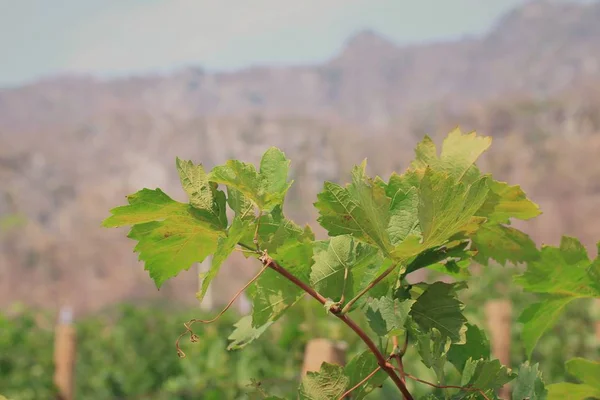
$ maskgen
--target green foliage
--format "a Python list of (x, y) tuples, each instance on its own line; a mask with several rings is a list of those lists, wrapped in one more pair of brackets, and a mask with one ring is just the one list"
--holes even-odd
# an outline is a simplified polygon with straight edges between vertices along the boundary
[(594, 279), (594, 271), (596, 267), (600, 263), (600, 259), (590, 260), (583, 245), (575, 238), (564, 236), (559, 247), (549, 246), (543, 246), (538, 259), (528, 262), (528, 267), (524, 274), (518, 276), (514, 279), (526, 290), (544, 295), (543, 301), (533, 304), (523, 311), (519, 319), (524, 324), (523, 339), (529, 356), (531, 354), (537, 342), (547, 329), (554, 325), (565, 306), (575, 299), (600, 297), (600, 291)]
[[(144, 189), (128, 197), (129, 205), (115, 208), (103, 224), (109, 227), (132, 225), (129, 237), (139, 242), (135, 248), (157, 286), (210, 255), (214, 255), (212, 267), (203, 277), (200, 300), (226, 258), (238, 245), (264, 265), (264, 272), (246, 289), (254, 310), (235, 324), (236, 329), (230, 336), (230, 349), (239, 349), (269, 333), (283, 315), (300, 302), (306, 293), (324, 305), (330, 318), (337, 318), (354, 331), (368, 348), (344, 367), (324, 363), (320, 371), (307, 374), (297, 390), (301, 399), (336, 399), (351, 388), (355, 399), (390, 380), (407, 395), (405, 385), (386, 359), (402, 359), (406, 351), (389, 347), (390, 339), (402, 334), (413, 346), (423, 365), (435, 374), (442, 390), (454, 391), (455, 398), (495, 397), (495, 391), (518, 376), (490, 357), (489, 344), (482, 329), (468, 322), (459, 293), (469, 286), (464, 282), (454, 283), (436, 282), (407, 285), (406, 275), (424, 267), (463, 281), (470, 277), (469, 266), (473, 259), (487, 266), (491, 260), (501, 264), (525, 262), (529, 268), (516, 280), (528, 290), (547, 294), (549, 298), (522, 313), (524, 345), (529, 356), (542, 333), (556, 321), (562, 308), (573, 299), (596, 296), (600, 288), (598, 260), (591, 262), (578, 240), (565, 238), (560, 248), (543, 247), (540, 252), (526, 234), (510, 226), (511, 219), (527, 220), (540, 214), (539, 208), (520, 189), (481, 173), (474, 163), (491, 145), (491, 139), (454, 130), (444, 139), (440, 153), (428, 136), (417, 146), (415, 159), (403, 174), (393, 173), (388, 180), (368, 176), (366, 160), (352, 170), (351, 182), (345, 186), (326, 181), (315, 202), (319, 222), (330, 238), (316, 241), (310, 228), (301, 228), (283, 215), (290, 162), (280, 150), (271, 147), (264, 154), (259, 167), (232, 159), (208, 172), (189, 161), (177, 160), (177, 169), (190, 203), (175, 202), (160, 190)], [(522, 377), (517, 380), (518, 391), (542, 398), (545, 392), (537, 367), (521, 366)], [(364, 328), (353, 321), (365, 317), (375, 338), (369, 338)], [(225, 214), (227, 205), (235, 216), (230, 224)], [(255, 387), (258, 395), (269, 396)], [(449, 372), (447, 367), (450, 363), (456, 368)]]
[(578, 380), (582, 382), (581, 384), (565, 383), (561, 383), (553, 384), (548, 386), (548, 399), (555, 400), (567, 398), (572, 399), (600, 398), (600, 363), (580, 358), (576, 358), (568, 361), (566, 364), (567, 371), (572, 375), (576, 376)]

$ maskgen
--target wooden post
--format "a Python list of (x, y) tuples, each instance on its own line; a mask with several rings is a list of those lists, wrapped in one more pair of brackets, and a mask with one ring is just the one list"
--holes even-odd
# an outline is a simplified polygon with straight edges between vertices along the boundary
[(75, 328), (72, 324), (72, 312), (70, 308), (63, 307), (60, 311), (58, 323), (55, 330), (54, 357), (55, 368), (54, 381), (59, 393), (59, 400), (73, 400), (74, 392), (74, 370), (76, 350), (76, 333)]
[[(490, 336), (492, 355), (504, 365), (510, 367), (511, 330), (512, 306), (511, 302), (507, 300), (493, 300), (486, 303), (486, 313), (488, 330)], [(510, 387), (506, 384), (500, 391), (499, 395), (501, 399), (510, 399)]]
[(322, 363), (326, 362), (343, 366), (345, 365), (345, 357), (346, 345), (342, 342), (334, 342), (328, 339), (320, 338), (310, 340), (307, 344), (304, 355), (304, 360), (302, 370), (302, 377), (309, 371), (319, 371)]
[[(202, 280), (201, 276), (209, 271), (212, 261), (212, 256), (207, 256), (203, 262), (198, 264), (198, 291), (201, 291)], [(200, 302), (200, 307), (202, 310), (209, 311), (213, 309), (213, 305), (212, 288), (213, 287), (209, 286), (201, 303)]]

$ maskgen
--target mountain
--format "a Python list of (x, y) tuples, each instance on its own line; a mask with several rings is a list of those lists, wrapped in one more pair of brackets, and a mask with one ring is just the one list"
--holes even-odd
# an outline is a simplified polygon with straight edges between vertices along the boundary
[[(537, 239), (554, 240), (559, 233), (579, 235), (589, 244), (600, 238), (593, 207), (600, 199), (598, 155), (600, 151), (600, 2), (576, 3), (533, 1), (504, 15), (489, 33), (481, 37), (402, 47), (370, 30), (352, 36), (341, 53), (322, 65), (295, 67), (256, 67), (228, 73), (209, 73), (200, 68), (189, 68), (173, 74), (102, 80), (91, 77), (62, 76), (0, 91), (0, 216), (24, 216), (23, 223), (0, 235), (0, 307), (19, 298), (30, 303), (54, 307), (66, 302), (78, 305), (77, 312), (95, 310), (110, 302), (161, 295), (192, 300), (197, 284), (195, 271), (185, 273), (158, 293), (132, 253), (133, 243), (124, 239), (125, 231), (98, 228), (110, 208), (123, 203), (125, 195), (144, 187), (159, 187), (183, 200), (174, 166), (176, 155), (212, 166), (232, 157), (256, 162), (264, 149), (272, 144), (281, 147), (291, 159), (295, 185), (287, 200), (287, 212), (299, 222), (315, 220), (310, 205), (323, 180), (345, 181), (351, 165), (368, 156), (371, 172), (383, 175), (405, 168), (415, 141), (425, 134), (440, 135), (457, 125), (494, 136), (493, 152), (483, 161), (488, 170), (507, 180), (518, 182), (550, 212), (530, 228)], [(249, 268), (235, 274), (233, 285), (220, 280), (224, 297), (253, 273)], [(236, 262), (228, 264), (228, 271), (235, 271)]]

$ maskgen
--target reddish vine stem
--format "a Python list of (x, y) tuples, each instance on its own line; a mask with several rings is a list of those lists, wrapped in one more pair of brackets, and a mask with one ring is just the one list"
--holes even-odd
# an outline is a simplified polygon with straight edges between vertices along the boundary
[[(393, 366), (389, 363), (368, 335), (350, 318), (346, 315), (341, 313), (339, 305), (333, 305), (330, 310), (335, 316), (341, 320), (356, 333), (367, 346), (377, 359), (378, 364), (389, 376), (404, 396), (406, 400), (414, 400), (407, 388), (405, 384), (396, 373)], [(280, 274), (310, 295), (322, 304), (325, 305), (327, 301), (324, 297), (309, 286), (297, 278), (271, 258), (265, 253), (259, 258), (262, 263)]]
[(341, 395), (338, 399), (338, 400), (342, 400), (351, 393), (351, 392), (355, 390), (367, 381), (381, 369), (381, 366), (379, 366), (374, 370), (362, 380), (354, 386)]
[(487, 400), (491, 400), (486, 395), (483, 390), (476, 388), (460, 386), (448, 385), (437, 385), (433, 383), (420, 379), (410, 374), (406, 373), (404, 375), (409, 378), (416, 381), (430, 386), (435, 388), (444, 389), (451, 389), (451, 388), (463, 390), (464, 391), (478, 392)]

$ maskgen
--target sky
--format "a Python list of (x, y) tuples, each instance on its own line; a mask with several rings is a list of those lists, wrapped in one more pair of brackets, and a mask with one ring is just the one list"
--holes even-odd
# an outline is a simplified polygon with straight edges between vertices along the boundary
[(257, 65), (277, 65), (310, 64), (326, 61), (340, 51), (349, 37), (363, 29), (371, 29), (401, 44), (453, 39), (466, 35), (485, 34), (499, 17), (525, 0), (178, 0), (0, 0), (0, 86), (15, 86), (49, 76), (67, 73), (90, 74), (101, 77), (109, 77), (168, 71), (189, 66), (197, 66), (212, 70), (232, 70)]

